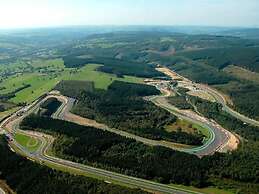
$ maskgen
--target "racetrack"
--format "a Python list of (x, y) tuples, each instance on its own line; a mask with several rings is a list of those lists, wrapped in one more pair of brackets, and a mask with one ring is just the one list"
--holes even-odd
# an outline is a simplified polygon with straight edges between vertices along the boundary
[[(167, 102), (166, 98), (159, 96), (156, 97), (151, 100), (157, 105), (165, 109), (166, 109), (174, 114), (179, 117), (183, 114), (187, 117), (186, 120), (189, 118), (197, 119), (207, 126), (206, 128), (210, 130), (210, 131), (215, 137), (215, 141), (211, 142), (211, 144), (207, 144), (207, 148), (202, 151), (209, 151), (202, 154), (201, 155), (205, 154), (206, 155), (211, 152), (213, 153), (213, 149), (218, 145), (217, 151), (221, 152), (225, 152), (232, 151), (237, 149), (240, 142), (240, 138), (236, 135), (225, 129), (214, 121), (210, 119), (210, 120), (204, 117), (202, 119), (200, 113), (197, 114), (191, 111), (180, 110), (175, 107), (171, 104)], [(223, 108), (222, 109), (234, 117), (244, 122), (252, 125), (259, 126), (259, 122), (255, 120), (249, 118), (235, 111), (228, 106), (227, 99), (219, 92), (213, 88), (203, 84), (196, 83), (178, 74), (170, 69), (166, 67), (157, 68), (157, 70), (172, 78), (172, 80), (176, 81), (179, 86), (187, 89), (191, 92), (197, 93), (198, 92), (202, 92), (209, 95), (206, 96), (211, 96), (216, 102), (221, 104)], [(164, 97), (170, 97), (172, 89), (170, 85), (170, 82), (161, 80), (157, 80), (153, 81), (152, 80), (146, 83), (153, 85), (163, 93), (165, 94)], [(203, 97), (198, 95), (198, 97)]]
[(228, 105), (227, 100), (220, 92), (213, 88), (209, 86), (208, 85), (195, 83), (187, 78), (180, 75), (174, 71), (166, 67), (161, 67), (163, 68), (157, 68), (157, 70), (172, 78), (174, 80), (180, 79), (183, 80), (184, 83), (188, 85), (195, 85), (195, 87), (210, 94), (210, 95), (214, 97), (215, 100), (223, 106), (223, 110), (225, 111), (234, 117), (244, 122), (245, 123), (259, 127), (259, 121), (252, 119), (234, 110), (230, 107)]
[(207, 119), (200, 117), (194, 114), (183, 112), (175, 108), (165, 100), (166, 96), (155, 96), (150, 98), (151, 101), (157, 105), (167, 110), (178, 117), (182, 119), (198, 125), (208, 129), (210, 133), (210, 137), (205, 143), (204, 145), (197, 147), (183, 148), (187, 146), (167, 141), (162, 141), (145, 138), (123, 131), (116, 129), (110, 128), (106, 125), (98, 123), (95, 121), (89, 119), (83, 118), (77, 115), (72, 114), (70, 111), (75, 101), (74, 99), (63, 97), (65, 96), (55, 96), (61, 101), (63, 101), (63, 105), (61, 107), (54, 116), (57, 118), (65, 120), (76, 123), (82, 125), (90, 126), (94, 127), (114, 133), (126, 137), (135, 139), (135, 140), (149, 145), (156, 146), (163, 146), (172, 149), (185, 152), (187, 153), (194, 154), (200, 157), (205, 155), (209, 155), (215, 152), (227, 143), (229, 137), (226, 131), (221, 127), (212, 122)]
[[(48, 155), (48, 151), (51, 147), (54, 140), (55, 139), (50, 136), (38, 132), (22, 131), (31, 137), (39, 139), (42, 143), (40, 147), (37, 151), (33, 152), (29, 151), (18, 143), (16, 141), (13, 134), (20, 131), (19, 128), (19, 124), (23, 118), (27, 116), (31, 113), (37, 110), (42, 102), (48, 98), (53, 97), (52, 95), (46, 97), (42, 100), (38, 101), (28, 108), (26, 112), (21, 115), (14, 114), (1, 123), (0, 127), (5, 129), (5, 133), (8, 133), (12, 139), (12, 141), (9, 141), (9, 144), (13, 150), (27, 158), (34, 161), (50, 166), (55, 166), (58, 168), (64, 168), (73, 172), (77, 171), (77, 174), (83, 174), (92, 175), (99, 178), (104, 180), (108, 180), (112, 182), (117, 182), (122, 183), (129, 186), (140, 188), (161, 193), (187, 194), (190, 193), (196, 194), (200, 194), (200, 193), (162, 184), (142, 179), (124, 175), (101, 169), (96, 168), (89, 166), (54, 157)], [(63, 105), (59, 113), (52, 116), (61, 116), (66, 108), (69, 108), (68, 103), (63, 96), (59, 96), (59, 100), (62, 98)]]
[(239, 113), (228, 106), (227, 102), (223, 95), (216, 90), (212, 88), (208, 87), (210, 86), (202, 85), (200, 83), (199, 87), (204, 89), (205, 90), (206, 90), (215, 98), (217, 102), (221, 104), (223, 107), (222, 109), (234, 117), (244, 122), (245, 123), (255, 126), (259, 127), (259, 121), (252, 119), (244, 115)]
[(188, 153), (193, 153), (201, 157), (202, 156), (209, 155), (214, 153), (220, 149), (221, 149), (221, 146), (225, 145), (227, 142), (229, 137), (227, 133), (223, 128), (207, 119), (187, 111), (181, 111), (174, 107), (174, 106), (167, 102), (166, 97), (160, 96), (156, 96), (151, 99), (152, 102), (158, 106), (167, 110), (178, 117), (179, 118), (189, 121), (189, 122), (197, 124), (209, 130), (210, 134), (210, 137), (208, 141), (203, 145), (199, 147), (195, 147), (190, 149), (185, 149), (181, 150), (184, 151)]
[[(28, 158), (39, 162), (44, 164), (52, 165), (69, 169), (76, 171), (80, 174), (85, 173), (89, 175), (93, 175), (99, 177), (104, 180), (108, 180), (112, 182), (119, 182), (131, 186), (157, 192), (166, 193), (184, 194), (187, 193), (199, 193), (191, 191), (179, 189), (175, 187), (157, 183), (150, 181), (120, 174), (109, 171), (104, 170), (81, 164), (76, 163), (51, 156), (48, 155), (48, 149), (49, 151), (54, 140), (51, 136), (35, 132), (22, 131), (31, 137), (39, 139), (42, 143), (40, 147), (37, 151), (31, 152), (16, 142), (15, 139), (9, 142), (11, 147), (19, 153)], [(37, 110), (42, 102), (49, 98), (55, 97), (63, 103), (59, 108), (56, 113), (52, 115), (52, 117), (67, 120), (70, 115), (70, 111), (75, 101), (74, 99), (68, 98), (61, 95), (55, 95), (51, 94), (37, 101), (25, 109), (23, 109), (23, 115), (15, 114), (8, 118), (3, 122), (1, 123), (0, 127), (5, 129), (10, 135), (15, 134), (17, 130), (19, 133), (19, 124), (22, 120), (24, 118), (31, 113)], [(212, 133), (211, 136), (212, 138), (206, 144), (202, 146), (197, 148), (185, 149), (181, 148), (180, 151), (183, 151), (201, 156), (211, 154), (215, 152), (222, 143), (222, 138), (219, 134)], [(126, 136), (132, 137), (141, 142), (152, 145), (161, 145), (156, 142), (151, 142), (154, 140), (147, 139), (129, 134), (122, 134), (125, 132), (114, 129), (111, 129), (106, 127), (102, 130), (108, 130), (115, 133)], [(165, 97), (160, 96), (158, 97), (154, 97), (153, 102), (162, 107), (166, 109), (174, 114), (178, 114), (169, 105), (165, 105), (163, 101)], [(189, 120), (199, 125), (206, 127), (213, 127), (205, 124), (203, 122), (189, 116), (183, 115), (178, 113), (179, 117), (184, 119)], [(169, 147), (165, 142), (161, 141), (163, 146)], [(172, 148), (172, 145), (169, 146)], [(22, 111), (18, 111), (19, 113)]]

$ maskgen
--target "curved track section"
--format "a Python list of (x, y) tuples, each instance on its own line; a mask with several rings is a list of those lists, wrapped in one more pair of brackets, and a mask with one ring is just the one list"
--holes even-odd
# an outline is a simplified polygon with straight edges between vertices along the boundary
[(228, 105), (226, 98), (220, 92), (213, 88), (207, 85), (203, 84), (199, 84), (192, 81), (183, 76), (180, 75), (174, 71), (166, 67), (161, 67), (163, 68), (157, 68), (157, 71), (161, 72), (168, 76), (174, 80), (178, 80), (178, 78), (179, 78), (188, 85), (192, 85), (196, 87), (198, 89), (200, 89), (208, 93), (219, 103), (223, 106), (223, 110), (225, 111), (234, 117), (244, 122), (245, 123), (259, 127), (259, 121), (252, 119), (234, 110), (230, 107)]
[(47, 152), (50, 146), (51, 145), (49, 141), (53, 141), (54, 140), (49, 140), (46, 136), (44, 137), (40, 135), (36, 135), (34, 136), (42, 139), (43, 145), (40, 150), (36, 153), (30, 153), (25, 149), (15, 142), (12, 143), (12, 147), (13, 146), (21, 152), (27, 157), (32, 160), (40, 161), (42, 164), (45, 163), (56, 165), (67, 168), (68, 169), (75, 170), (80, 173), (86, 173), (89, 175), (93, 175), (109, 181), (119, 182), (133, 187), (145, 189), (154, 191), (167, 194), (186, 194), (190, 193), (197, 194), (202, 194), (200, 193), (186, 190), (158, 183), (142, 179), (124, 175), (105, 170), (96, 168), (89, 166), (81, 164), (76, 163), (58, 158), (53, 157), (48, 155)]
[(0, 127), (4, 129), (6, 134), (10, 136), (12, 140), (9, 143), (10, 147), (18, 153), (31, 160), (36, 161), (43, 164), (66, 168), (77, 172), (80, 174), (85, 173), (83, 174), (93, 175), (100, 178), (104, 180), (108, 180), (114, 182), (119, 182), (133, 187), (145, 189), (150, 191), (154, 191), (159, 193), (172, 194), (200, 194), (202, 193), (187, 190), (146, 180), (139, 178), (128, 176), (97, 168), (86, 165), (81, 164), (58, 158), (48, 155), (48, 151), (51, 147), (54, 140), (54, 138), (48, 135), (37, 132), (23, 131), (23, 132), (32, 137), (39, 139), (42, 143), (39, 149), (34, 152), (30, 152), (25, 148), (15, 141), (14, 135), (19, 129), (19, 124), (22, 120), (24, 118), (31, 113), (37, 110), (42, 102), (51, 97), (56, 97), (63, 102), (62, 106), (58, 110), (52, 117), (64, 117), (65, 111), (71, 108), (73, 104), (74, 99), (68, 99), (63, 96), (50, 95), (46, 97), (41, 101), (37, 101), (31, 106), (21, 109), (17, 113), (12, 115), (1, 123)]
[[(48, 155), (48, 151), (51, 147), (54, 139), (50, 136), (36, 132), (23, 132), (32, 137), (39, 139), (42, 143), (39, 149), (35, 152), (30, 152), (16, 142), (13, 136), (19, 129), (19, 123), (28, 115), (34, 112), (39, 108), (41, 103), (45, 101), (46, 99), (55, 97), (63, 103), (52, 117), (61, 119), (68, 120), (71, 109), (75, 101), (74, 99), (68, 98), (61, 95), (51, 94), (36, 101), (31, 105), (20, 110), (2, 122), (0, 127), (6, 129), (6, 132), (11, 136), (13, 140), (9, 142), (11, 147), (19, 153), (32, 160), (44, 163), (55, 165), (61, 167), (65, 167), (72, 170), (77, 170), (78, 172), (90, 174), (97, 176), (105, 180), (124, 183), (131, 186), (163, 193), (176, 193), (174, 194), (199, 193), (196, 192), (180, 189), (174, 187), (153, 182), (142, 179), (124, 175), (85, 165), (76, 163), (51, 156)], [(164, 96), (156, 96), (151, 99), (156, 105), (166, 109), (182, 119), (188, 120), (208, 128), (211, 130), (211, 137), (209, 141), (201, 147), (186, 149), (182, 148), (178, 150), (202, 156), (214, 153), (222, 143), (222, 138), (227, 138), (224, 136), (222, 137), (215, 133), (215, 127), (211, 123), (207, 123), (203, 121), (185, 114), (179, 113), (167, 104), (164, 103)], [(111, 129), (104, 125), (103, 130), (108, 130), (115, 133), (133, 138), (144, 143), (154, 145), (159, 145), (158, 141), (152, 142), (153, 140), (142, 138), (128, 133), (123, 135), (124, 132), (115, 129)], [(172, 145), (168, 146), (167, 143), (163, 142), (160, 145), (172, 148)]]
[(104, 130), (123, 136), (134, 139), (143, 143), (154, 146), (163, 146), (172, 149), (185, 152), (196, 155), (200, 157), (212, 154), (219, 150), (222, 146), (226, 144), (229, 138), (228, 132), (215, 123), (212, 122), (207, 119), (197, 116), (199, 115), (188, 113), (182, 112), (174, 107), (166, 101), (166, 97), (160, 96), (155, 96), (150, 98), (151, 101), (158, 106), (163, 108), (167, 110), (171, 113), (182, 119), (196, 124), (208, 129), (210, 133), (210, 136), (203, 146), (188, 148), (184, 148), (178, 144), (172, 143), (173, 142), (154, 140), (145, 138), (129, 133), (128, 132), (110, 128), (107, 126), (73, 114), (70, 111), (75, 101), (74, 99), (63, 97), (65, 96), (57, 96), (55, 97), (64, 103), (53, 117), (77, 123), (77, 124), (84, 125), (90, 126), (92, 122), (92, 126)]
[(217, 90), (214, 89), (209, 87), (209, 86), (199, 84), (199, 87), (207, 91), (214, 97), (216, 101), (222, 105), (223, 107), (222, 109), (234, 117), (244, 122), (245, 123), (255, 126), (259, 127), (259, 121), (252, 119), (244, 115), (239, 113), (231, 108), (227, 105), (227, 102), (224, 96), (220, 94)]
[(197, 147), (189, 149), (184, 149), (180, 150), (189, 153), (193, 153), (201, 157), (202, 156), (208, 155), (212, 154), (221, 149), (221, 147), (225, 145), (228, 141), (229, 137), (228, 131), (227, 131), (216, 123), (213, 122), (205, 118), (198, 116), (198, 115), (191, 112), (178, 110), (178, 109), (169, 103), (167, 102), (166, 97), (160, 96), (156, 96), (150, 99), (153, 103), (170, 112), (179, 118), (188, 121), (192, 123), (195, 123), (209, 130), (210, 134), (210, 137), (205, 144), (199, 147)]
[[(158, 145), (201, 156), (208, 155), (220, 150), (226, 145), (229, 139), (229, 132), (220, 126), (215, 122), (207, 119), (191, 112), (179, 110), (167, 102), (166, 97), (168, 96), (155, 96), (146, 98), (158, 106), (170, 112), (180, 118), (207, 128), (210, 132), (210, 138), (205, 144), (199, 147), (191, 148), (180, 148), (176, 145), (170, 142), (152, 140), (144, 138), (122, 131), (116, 129), (112, 129), (103, 124), (97, 123), (95, 121), (83, 120), (86, 119), (72, 114), (70, 111), (75, 101), (74, 99), (68, 98), (54, 93), (47, 95), (41, 97), (32, 104), (21, 109), (6, 119), (0, 124), (0, 128), (7, 129), (3, 132), (9, 135), (12, 140), (8, 143), (15, 151), (32, 160), (43, 163), (51, 164), (60, 167), (64, 167), (68, 169), (75, 170), (80, 173), (84, 173), (96, 176), (106, 180), (123, 183), (127, 185), (140, 188), (163, 193), (172, 193), (179, 194), (194, 193), (199, 194), (199, 192), (195, 192), (149, 181), (142, 179), (124, 175), (93, 167), (68, 161), (48, 155), (48, 151), (51, 147), (54, 141), (53, 137), (41, 133), (35, 132), (23, 131), (23, 133), (40, 140), (41, 144), (40, 148), (34, 152), (30, 152), (15, 141), (14, 135), (19, 129), (19, 124), (25, 117), (34, 112), (39, 108), (41, 103), (47, 99), (52, 97), (56, 98), (62, 102), (62, 104), (56, 112), (51, 116), (54, 118), (66, 120), (80, 124), (84, 123), (84, 125), (93, 126), (105, 130), (124, 136), (136, 139), (138, 141), (151, 145)], [(231, 114), (242, 120), (243, 118), (245, 122), (259, 126), (258, 122), (243, 116), (229, 108), (224, 98), (212, 89), (208, 88), (206, 90), (210, 92), (215, 98), (218, 101), (222, 104), (224, 109)], [(79, 120), (83, 121), (85, 122), (76, 122)], [(202, 85), (201, 85), (201, 87), (207, 87)]]

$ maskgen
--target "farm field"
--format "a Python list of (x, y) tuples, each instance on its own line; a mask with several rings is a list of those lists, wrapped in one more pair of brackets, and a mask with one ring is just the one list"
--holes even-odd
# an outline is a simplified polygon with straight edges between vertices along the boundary
[[(101, 65), (95, 64), (89, 64), (84, 67), (80, 69), (68, 69), (64, 68), (62, 60), (52, 60), (45, 62), (41, 63), (40, 61), (36, 61), (35, 63), (40, 72), (26, 73), (22, 74), (18, 74), (10, 77), (0, 83), (0, 87), (4, 88), (6, 89), (1, 90), (0, 94), (4, 94), (12, 92), (21, 87), (29, 83), (30, 87), (24, 89), (16, 93), (14, 98), (11, 98), (10, 101), (14, 103), (22, 103), (24, 102), (29, 103), (33, 101), (43, 94), (51, 90), (56, 84), (62, 80), (76, 80), (93, 81), (96, 88), (102, 89), (106, 89), (112, 82), (116, 80), (137, 83), (141, 83), (144, 79), (130, 76), (126, 76), (123, 78), (119, 78), (115, 75), (94, 71)], [(45, 71), (49, 71), (52, 73), (46, 74), (41, 72), (43, 68)]]
[(142, 83), (144, 79), (131, 76), (124, 76), (124, 78), (120, 78), (116, 77), (116, 75), (95, 71), (95, 69), (99, 67), (101, 65), (95, 64), (88, 64), (73, 75), (64, 75), (63, 80), (72, 80), (89, 81), (93, 81), (95, 85), (95, 88), (103, 89), (107, 89), (107, 88), (112, 82), (116, 80), (121, 81), (129, 82), (134, 83)]

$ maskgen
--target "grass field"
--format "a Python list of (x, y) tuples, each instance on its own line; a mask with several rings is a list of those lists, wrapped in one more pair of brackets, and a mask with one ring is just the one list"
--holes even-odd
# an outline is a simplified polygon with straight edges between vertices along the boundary
[(193, 128), (199, 129), (197, 130), (199, 131), (207, 138), (209, 138), (211, 136), (209, 130), (208, 129), (196, 124), (193, 124)]
[(23, 102), (27, 102), (29, 103), (33, 101), (43, 94), (52, 89), (59, 81), (58, 79), (52, 78), (49, 76), (43, 76), (34, 74), (32, 78), (27, 80), (25, 83), (27, 84), (27, 83), (31, 85), (31, 87), (25, 89), (17, 93), (16, 92), (16, 97), (12, 98), (11, 101), (12, 102), (16, 103)]
[(181, 127), (181, 131), (184, 132), (192, 134), (199, 132), (201, 133), (208, 138), (210, 137), (210, 133), (209, 133), (208, 129), (204, 128), (203, 127), (196, 124), (194, 124), (187, 122), (188, 121), (178, 119), (176, 122), (170, 125), (166, 126), (165, 130), (169, 132), (175, 131), (176, 133)]
[(95, 71), (96, 68), (100, 66), (101, 65), (93, 64), (89, 64), (84, 67), (80, 69), (80, 71), (72, 75), (65, 75), (63, 78), (63, 80), (77, 80), (92, 81), (95, 83), (95, 87), (98, 88), (103, 89), (107, 89), (107, 88), (113, 81), (117, 80), (122, 81), (135, 83), (139, 83), (143, 82), (143, 79), (141, 78), (134, 77), (130, 76), (126, 76), (123, 78), (119, 78), (115, 75), (105, 73), (101, 72)]
[(1, 90), (0, 94), (4, 94), (15, 91), (16, 89), (21, 87), (25, 84), (30, 84), (31, 86), (16, 93), (16, 97), (9, 100), (15, 103), (20, 103), (25, 102), (30, 103), (36, 99), (43, 94), (51, 90), (56, 84), (62, 80), (76, 80), (93, 81), (96, 88), (105, 89), (114, 81), (117, 80), (136, 83), (141, 83), (144, 79), (130, 76), (126, 76), (123, 78), (119, 78), (115, 75), (95, 71), (96, 68), (101, 65), (95, 64), (89, 64), (84, 67), (80, 69), (66, 69), (62, 60), (58, 59), (54, 60), (42, 61), (35, 61), (31, 63), (36, 68), (33, 73), (22, 73), (11, 76), (0, 83), (0, 87), (5, 87), (6, 89)]
[(35, 152), (38, 148), (39, 149), (41, 142), (36, 139), (25, 135), (20, 133), (16, 133), (15, 136), (15, 140), (21, 145), (26, 148), (31, 152)]

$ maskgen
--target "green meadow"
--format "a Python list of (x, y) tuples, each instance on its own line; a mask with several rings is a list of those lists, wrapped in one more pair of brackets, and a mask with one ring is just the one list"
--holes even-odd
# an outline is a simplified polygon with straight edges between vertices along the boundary
[[(14, 103), (20, 103), (25, 102), (30, 103), (45, 93), (51, 90), (56, 84), (62, 80), (76, 80), (93, 81), (96, 88), (105, 89), (114, 81), (117, 80), (128, 82), (139, 83), (143, 82), (144, 79), (130, 76), (126, 76), (123, 78), (119, 78), (115, 75), (96, 71), (94, 70), (101, 65), (95, 64), (88, 64), (82, 68), (78, 69), (68, 69), (64, 67), (63, 61), (59, 59), (54, 60), (40, 61), (34, 61), (25, 68), (30, 69), (31, 72), (25, 73), (18, 73), (15, 75), (11, 76), (4, 80), (0, 83), (0, 87), (5, 88), (0, 91), (0, 94), (6, 94), (12, 92), (26, 84), (31, 86), (16, 93), (14, 98), (11, 98), (10, 101)], [(13, 66), (14, 69), (18, 66)]]
[(39, 148), (41, 144), (42, 143), (38, 140), (29, 136), (19, 133), (16, 133), (15, 136), (16, 141), (21, 145), (26, 148), (29, 150), (27, 151), (33, 152), (37, 151)]

